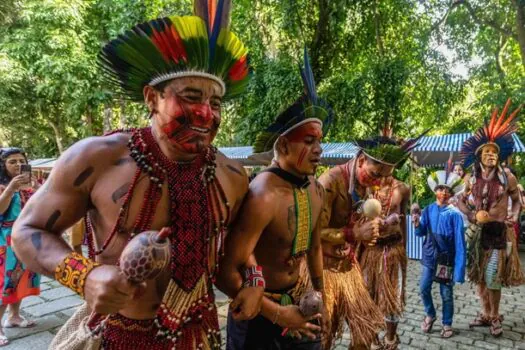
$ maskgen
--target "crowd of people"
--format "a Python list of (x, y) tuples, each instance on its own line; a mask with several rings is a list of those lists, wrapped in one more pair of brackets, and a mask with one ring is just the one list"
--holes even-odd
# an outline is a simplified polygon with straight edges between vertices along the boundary
[[(386, 122), (380, 135), (358, 141), (359, 153), (345, 164), (328, 169), (318, 180), (314, 176), (320, 163), (322, 139), (333, 119), (331, 108), (317, 93), (306, 48), (300, 70), (305, 92), (257, 136), (253, 151), (270, 160), (270, 165), (250, 181), (241, 165), (219, 153), (212, 143), (220, 125), (222, 101), (242, 94), (250, 78), (246, 48), (229, 29), (229, 8), (222, 2), (196, 0), (194, 16), (162, 18), (140, 24), (104, 46), (99, 58), (105, 74), (129, 99), (145, 102), (152, 123), (149, 127), (115, 131), (104, 136), (89, 138), (72, 145), (58, 160), (49, 178), (39, 190), (23, 170), (27, 160), (22, 150), (11, 148), (0, 153), (0, 211), (1, 216), (0, 284), (3, 290), (1, 313), (10, 308), (4, 326), (28, 327), (34, 323), (19, 316), (21, 298), (39, 293), (39, 275), (47, 275), (78, 294), (86, 301), (55, 336), (49, 349), (217, 349), (222, 345), (213, 285), (230, 296), (226, 349), (330, 349), (347, 324), (351, 334), (350, 349), (397, 349), (400, 342), (397, 325), (404, 312), (407, 274), (406, 239), (411, 187), (394, 177), (394, 170), (404, 165), (422, 135), (403, 141), (393, 136), (393, 131)], [(439, 283), (443, 308), (441, 337), (453, 337), (453, 286), (468, 279), (477, 286), (482, 308), (471, 327), (488, 327), (495, 338), (503, 333), (499, 311), (502, 287), (517, 286), (525, 282), (519, 259), (514, 224), (518, 221), (521, 205), (516, 177), (500, 163), (512, 154), (516, 111), (507, 117), (510, 99), (499, 117), (497, 113), (464, 144), (461, 151), (462, 164), (469, 173), (450, 165), (429, 175), (428, 184), (437, 197), (434, 203), (422, 209), (413, 205), (410, 211), (417, 235), (424, 238), (420, 290), (426, 316), (421, 325), (422, 332), (430, 332), (437, 318), (431, 292), (433, 282)], [(143, 231), (169, 231), (170, 256), (141, 257), (149, 243), (143, 240), (130, 265), (119, 265), (119, 258), (130, 240)], [(69, 245), (61, 234), (84, 218), (89, 255), (84, 257), (77, 241)], [(151, 270), (167, 258), (170, 263), (151, 280), (128, 280), (122, 269)], [(1, 346), (8, 343), (7, 337), (0, 335)]]

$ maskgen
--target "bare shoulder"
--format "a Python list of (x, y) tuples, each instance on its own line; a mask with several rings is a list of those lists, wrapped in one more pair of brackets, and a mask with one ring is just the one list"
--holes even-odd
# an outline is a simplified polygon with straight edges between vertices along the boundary
[(277, 176), (269, 172), (261, 172), (250, 182), (249, 186), (248, 199), (270, 205), (275, 203), (276, 200), (278, 200), (279, 194), (282, 190), (282, 187)]
[(94, 184), (92, 179), (104, 173), (108, 166), (112, 164), (125, 154), (129, 154), (127, 143), (129, 139), (129, 134), (118, 133), (113, 135), (98, 137), (92, 137), (81, 140), (70, 147), (61, 155), (52, 171), (49, 181), (53, 181), (55, 186), (61, 184), (69, 184), (79, 188)]
[(517, 189), (517, 185), (518, 183), (517, 179), (513, 173), (507, 168), (504, 168), (504, 171), (507, 177), (508, 182), (509, 190), (514, 191)]
[(217, 152), (216, 157), (216, 162), (217, 166), (224, 168), (231, 173), (239, 177), (239, 179), (242, 178), (246, 180), (246, 182), (248, 178), (245, 170), (241, 163), (235, 160), (231, 159), (227, 157), (222, 153), (221, 152)]

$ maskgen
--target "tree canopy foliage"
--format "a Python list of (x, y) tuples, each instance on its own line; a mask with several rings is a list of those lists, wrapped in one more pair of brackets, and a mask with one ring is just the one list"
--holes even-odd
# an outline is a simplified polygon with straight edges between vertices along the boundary
[[(217, 145), (246, 145), (252, 143), (256, 134), (270, 123), (272, 118), (300, 95), (302, 89), (298, 69), (304, 44), (308, 47), (320, 95), (333, 106), (336, 117), (326, 141), (346, 141), (376, 134), (385, 119), (391, 121), (398, 136), (411, 137), (429, 127), (433, 134), (466, 131), (478, 127), (494, 105), (502, 105), (507, 97), (512, 97), (516, 105), (525, 99), (525, 0), (424, 0), (233, 0), (232, 27), (250, 49), (250, 58), (253, 74), (248, 93), (223, 107), (223, 125), (217, 139)], [(148, 124), (144, 106), (128, 102), (104, 85), (96, 61), (97, 53), (105, 42), (137, 23), (156, 17), (191, 13), (191, 0), (5, 0), (0, 3), (0, 133), (2, 144), (25, 146), (33, 157), (56, 156), (76, 140), (115, 128)], [(459, 65), (465, 68), (460, 74), (451, 67)]]

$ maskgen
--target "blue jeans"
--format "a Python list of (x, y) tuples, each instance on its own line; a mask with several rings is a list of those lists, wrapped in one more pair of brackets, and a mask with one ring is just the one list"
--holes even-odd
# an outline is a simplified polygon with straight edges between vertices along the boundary
[[(422, 266), (422, 273), (420, 283), (420, 292), (424, 306), (425, 312), (427, 316), (434, 318), (436, 317), (436, 311), (433, 303), (432, 294), (432, 289), (434, 270), (423, 265)], [(453, 283), (449, 284), (440, 283), (440, 292), (443, 306), (442, 325), (451, 326), (453, 321), (454, 308), (453, 299)]]

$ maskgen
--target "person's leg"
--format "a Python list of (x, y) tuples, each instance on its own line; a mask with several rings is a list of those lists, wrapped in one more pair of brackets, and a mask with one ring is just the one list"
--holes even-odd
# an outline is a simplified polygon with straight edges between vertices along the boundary
[(499, 314), (499, 306), (501, 298), (501, 289), (487, 289), (487, 293), (488, 297), (491, 307), (490, 322), (491, 322), (490, 327), (490, 332), (494, 337), (498, 337), (502, 335), (503, 331), (501, 321), (502, 321)]
[(35, 323), (34, 321), (26, 319), (20, 315), (20, 311), (21, 301), (15, 303), (9, 304), (8, 310), (8, 314), (5, 321), (4, 326), (7, 327), (20, 327), (24, 328), (33, 326)]
[(432, 277), (433, 275), (433, 270), (425, 266), (422, 266), (421, 270), (420, 289), (420, 293), (424, 307), (425, 313), (425, 318), (421, 326), (422, 331), (426, 333), (430, 332), (434, 321), (436, 316), (436, 311), (433, 303), (432, 294), (431, 295), (433, 281)]
[[(0, 347), (3, 346), (7, 345), (9, 342), (5, 336), (4, 332), (2, 327), (0, 327)], [(0, 321), (1, 321), (6, 310), (7, 306), (8, 305), (1, 305), (0, 308)]]
[(499, 307), (501, 299), (501, 289), (487, 289), (487, 294), (490, 306), (491, 313), (488, 315), (492, 318), (499, 318), (500, 314), (499, 313)]
[(453, 284), (446, 284), (440, 283), (440, 292), (442, 300), (443, 306), (442, 321), (443, 327), (440, 335), (444, 338), (451, 338), (454, 334), (452, 327), (453, 317), (454, 312), (453, 291)]
[(443, 325), (452, 326), (453, 321), (454, 309), (453, 288), (453, 284), (446, 284), (440, 283), (440, 292), (442, 300), (443, 306), (443, 311), (442, 316), (443, 314), (442, 323)]
[(477, 288), (479, 297), (480, 297), (480, 302), (482, 307), (482, 311), (483, 315), (489, 317), (491, 313), (491, 307), (488, 295), (487, 296), (487, 291), (486, 284), (484, 283), (480, 283)]

